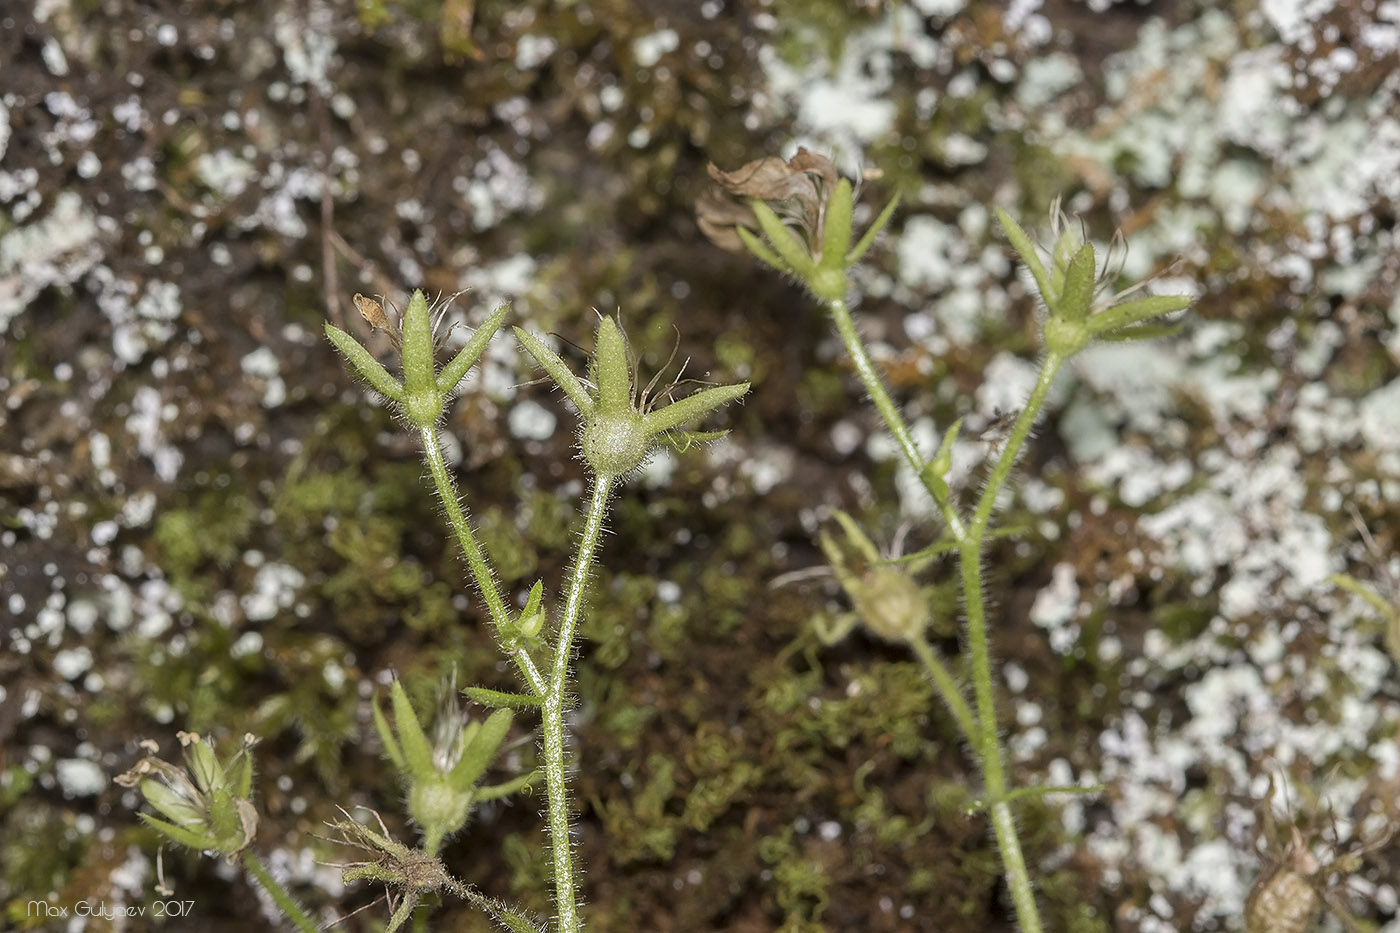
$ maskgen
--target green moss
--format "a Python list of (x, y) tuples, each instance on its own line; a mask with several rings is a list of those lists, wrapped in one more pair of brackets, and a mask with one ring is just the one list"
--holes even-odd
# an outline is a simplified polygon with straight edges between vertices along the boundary
[[(0, 826), (0, 893), (6, 901), (6, 918), (20, 929), (45, 929), (47, 924), (24, 925), (38, 919), (25, 913), (25, 902), (31, 897), (43, 897), (52, 891), (64, 892), (71, 885), (74, 874), (88, 859), (93, 837), (76, 826), (77, 815), (63, 808), (51, 805), (36, 793), (21, 794), (24, 805), (9, 810)], [(88, 895), (78, 894), (70, 898), (61, 898), (56, 903), (69, 904)]]
[(830, 902), (829, 879), (822, 865), (799, 850), (793, 838), (793, 832), (789, 827), (778, 834), (766, 836), (759, 841), (757, 849), (759, 860), (771, 867), (773, 896), (784, 918), (782, 930), (815, 930), (824, 929), (817, 924)]
[(624, 865), (640, 861), (668, 861), (674, 856), (678, 832), (678, 820), (667, 811), (676, 791), (675, 763), (665, 755), (653, 754), (648, 756), (645, 767), (637, 777), (644, 781), (624, 797), (595, 801), (594, 805), (602, 822), (605, 836), (609, 841), (609, 854), (613, 860)]
[(355, 686), (358, 675), (353, 666), (353, 657), (343, 642), (330, 635), (287, 633), (278, 639), (276, 648), (268, 652), (271, 664), (282, 688), (258, 706), (256, 733), (272, 738), (285, 731), (293, 731), (299, 738), (292, 757), (295, 762), (313, 764), (330, 797), (334, 798), (344, 793), (346, 774), (341, 764), (342, 748), (360, 739), (359, 703)]
[(227, 570), (237, 561), (250, 540), (256, 520), (256, 508), (244, 489), (228, 474), (223, 474), (210, 488), (196, 496), (194, 502), (184, 507), (177, 506), (162, 512), (156, 520), (154, 537), (158, 550), (157, 559), (175, 588), (190, 602), (201, 602), (209, 598), (216, 586), (215, 579), (200, 579), (198, 572), (209, 569)]
[(502, 581), (508, 584), (513, 584), (523, 580), (533, 580), (538, 568), (538, 556), (528, 537), (517, 528), (511, 512), (495, 506), (477, 510), (476, 531), (482, 547), (491, 557), (492, 563)]

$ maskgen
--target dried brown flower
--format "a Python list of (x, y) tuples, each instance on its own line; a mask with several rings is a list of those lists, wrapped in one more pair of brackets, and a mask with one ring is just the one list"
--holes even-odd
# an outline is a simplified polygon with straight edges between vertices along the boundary
[(826, 204), (839, 179), (835, 164), (827, 157), (800, 147), (791, 160), (771, 156), (749, 162), (733, 172), (724, 172), (711, 162), (707, 172), (717, 184), (697, 201), (697, 218), (702, 232), (720, 248), (744, 253), (745, 247), (736, 230), (739, 226), (758, 232), (759, 224), (750, 204), (751, 198), (767, 202), (784, 221), (802, 234), (814, 258), (819, 258), (825, 220)]

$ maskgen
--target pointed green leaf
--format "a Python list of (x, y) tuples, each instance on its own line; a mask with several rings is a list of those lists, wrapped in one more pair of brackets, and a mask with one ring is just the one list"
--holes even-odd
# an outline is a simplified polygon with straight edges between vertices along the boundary
[(385, 753), (398, 772), (407, 775), (408, 771), (406, 762), (398, 742), (389, 724), (380, 707), (377, 696), (372, 701), (372, 712), (374, 724), (384, 747)]
[(901, 200), (900, 195), (896, 194), (887, 204), (847, 256), (846, 261), (847, 265), (853, 265), (861, 259), (871, 247), (879, 234), (888, 223)]
[(824, 267), (844, 272), (846, 265), (846, 256), (851, 244), (853, 219), (853, 193), (850, 181), (842, 177), (834, 187), (824, 209), (820, 264)]
[(1043, 297), (1049, 302), (1049, 298), (1054, 295), (1049, 275), (1034, 246), (1024, 230), (1001, 207), (995, 207), (995, 214), (1011, 244), (1023, 262), (1031, 272)]
[(788, 266), (793, 273), (804, 280), (809, 278), (816, 267), (806, 246), (799, 237), (778, 218), (774, 211), (763, 202), (755, 200), (752, 204), (757, 221), (769, 244)]
[(469, 742), (465, 743), (461, 757), (452, 771), (450, 778), (452, 785), (459, 790), (465, 790), (474, 786), (495, 756), (508, 731), (513, 720), (513, 713), (508, 709), (497, 709), (483, 722), (479, 731)]
[(520, 618), (526, 618), (534, 615), (540, 612), (542, 603), (543, 589), (543, 582), (541, 578), (533, 584), (528, 594), (526, 604), (522, 609), (520, 613)]
[(433, 776), (436, 772), (433, 763), (432, 747), (416, 715), (400, 681), (395, 680), (391, 686), (391, 702), (394, 713), (396, 730), (408, 766), (404, 769), (411, 778), (418, 780)]
[(558, 355), (545, 344), (542, 340), (519, 327), (514, 327), (513, 330), (520, 344), (538, 363), (572, 402), (585, 420), (592, 419), (597, 406), (581, 382)]
[(1092, 316), (1088, 321), (1092, 333), (1098, 335), (1139, 323), (1167, 314), (1183, 310), (1195, 300), (1191, 296), (1175, 295), (1173, 296), (1151, 296), (1118, 304)]
[(513, 709), (536, 708), (542, 706), (543, 698), (534, 695), (505, 692), (482, 687), (465, 687), (462, 691), (468, 698), (481, 705), (497, 709)]
[(939, 448), (930, 464), (937, 472), (940, 477), (945, 476), (952, 466), (953, 450), (963, 422), (961, 418), (955, 421), (946, 431)]
[(526, 787), (539, 782), (543, 779), (543, 772), (537, 769), (509, 781), (479, 788), (475, 796), (475, 800), (482, 801), (497, 799), (517, 792)]
[(437, 388), (444, 395), (449, 395), (454, 392), (471, 367), (476, 363), (500, 327), (510, 310), (510, 304), (506, 303), (497, 308), (489, 318), (480, 326), (453, 359), (442, 369), (437, 378)]
[(631, 409), (632, 388), (630, 365), (625, 341), (615, 322), (610, 317), (604, 317), (600, 322), (596, 336), (593, 366), (594, 380), (597, 386), (597, 415), (604, 417), (623, 414)]
[(684, 424), (697, 419), (729, 402), (736, 400), (748, 392), (750, 383), (743, 383), (709, 388), (647, 414), (644, 419), (644, 426), (648, 433), (653, 435), (672, 430)]
[(469, 902), (485, 912), (508, 933), (546, 933), (545, 926), (533, 920), (524, 913), (496, 899), (485, 896), (471, 889), (466, 889), (461, 892)]
[(327, 322), (325, 329), (327, 337), (340, 352), (344, 355), (354, 371), (374, 389), (391, 400), (401, 403), (403, 399), (403, 387), (354, 337)]
[(1092, 244), (1084, 243), (1068, 263), (1063, 287), (1056, 303), (1051, 305), (1052, 312), (1072, 320), (1081, 321), (1087, 318), (1091, 309), (1096, 281), (1096, 256)]
[(745, 246), (754, 256), (784, 275), (791, 275), (795, 272), (756, 235), (746, 228), (736, 226), (735, 231)]
[(211, 848), (213, 840), (207, 835), (190, 831), (145, 813), (138, 813), (138, 818), (175, 843), (186, 846), (197, 851), (205, 851)]

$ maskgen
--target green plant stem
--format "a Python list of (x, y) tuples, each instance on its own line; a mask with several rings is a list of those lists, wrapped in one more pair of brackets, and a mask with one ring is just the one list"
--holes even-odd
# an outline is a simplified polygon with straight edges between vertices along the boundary
[(869, 396), (901, 450), (906, 461), (913, 470), (942, 514), (956, 538), (962, 539), (964, 532), (961, 520), (956, 511), (937, 490), (934, 484), (936, 478), (927, 470), (928, 465), (918, 448), (907, 425), (884, 385), (855, 326), (852, 316), (843, 299), (835, 299), (826, 303), (840, 337)]
[(974, 516), (959, 544), (966, 617), (967, 652), (972, 673), (979, 734), (972, 742), (982, 770), (994, 831), (1017, 916), (1023, 933), (1039, 933), (1041, 927), (1031, 884), (1009, 804), (1004, 759), (999, 737), (983, 591), (982, 556), (985, 536), (997, 496), (1008, 479), (1021, 448), (1039, 414), (1063, 359), (1052, 354), (1046, 357), (1034, 387), (1011, 432), (979, 500)]
[(924, 637), (920, 636), (909, 641), (909, 645), (923, 665), (967, 740), (975, 745), (979, 740), (977, 720), (953, 677), (937, 653)]
[(272, 898), (287, 919), (293, 923), (302, 933), (318, 933), (318, 926), (304, 911), (279, 882), (275, 879), (257, 856), (250, 851), (245, 850), (241, 856), (242, 862), (257, 882)]
[[(493, 573), (462, 509), (457, 492), (446, 467), (435, 427), (429, 426), (419, 430), (426, 460), (434, 480), (439, 499), (442, 503), (476, 584), (499, 631), (510, 622), (510, 614), (499, 591)], [(511, 649), (501, 642), (502, 651), (514, 660), (522, 675), (537, 695), (544, 695), (545, 683), (529, 654), (522, 648)]]
[(1002, 452), (982, 493), (973, 520), (971, 533), (981, 538), (985, 532), (999, 494), (1009, 477), (1023, 445), (1039, 415), (1064, 358), (1054, 354), (1046, 355), (1031, 394), (1008, 436)]
[(567, 711), (568, 681), (575, 637), (585, 597), (593, 559), (601, 538), (605, 514), (613, 480), (607, 477), (596, 477), (569, 584), (555, 648), (549, 688), (543, 693), (542, 726), (548, 801), (548, 813), (553, 860), (558, 933), (577, 933), (581, 928), (577, 903), (577, 885), (572, 865), (571, 825), (566, 777), (564, 716)]

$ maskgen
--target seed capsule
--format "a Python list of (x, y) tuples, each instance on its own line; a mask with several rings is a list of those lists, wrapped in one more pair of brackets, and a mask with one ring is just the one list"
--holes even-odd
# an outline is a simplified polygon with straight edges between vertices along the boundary
[[(1310, 933), (1314, 930), (1323, 910), (1323, 900), (1313, 881), (1285, 863), (1259, 878), (1247, 901), (1245, 917), (1247, 933)], [(1299, 853), (1316, 866), (1316, 859), (1304, 850)]]

